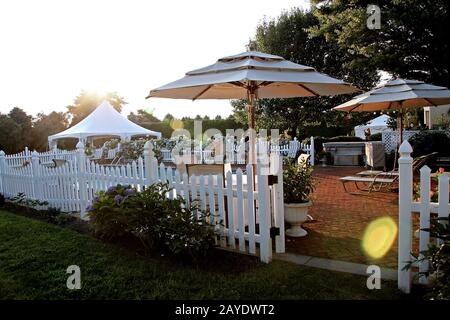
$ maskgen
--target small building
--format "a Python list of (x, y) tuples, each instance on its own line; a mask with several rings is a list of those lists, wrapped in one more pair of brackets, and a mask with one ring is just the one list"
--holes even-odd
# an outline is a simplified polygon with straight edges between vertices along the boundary
[(424, 122), (428, 129), (444, 129), (449, 128), (450, 120), (450, 105), (441, 105), (443, 106), (431, 107), (424, 107)]

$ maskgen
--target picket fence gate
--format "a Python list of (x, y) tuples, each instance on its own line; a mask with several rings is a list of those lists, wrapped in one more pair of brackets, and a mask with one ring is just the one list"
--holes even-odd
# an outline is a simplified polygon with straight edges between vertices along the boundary
[[(449, 199), (449, 174), (443, 174), (438, 177), (438, 203), (430, 202), (431, 178), (431, 171), (429, 167), (425, 166), (420, 169), (420, 201), (413, 201), (413, 177), (412, 166), (413, 158), (411, 157), (412, 147), (406, 139), (399, 148), (399, 212), (398, 253), (398, 288), (407, 293), (410, 293), (412, 281), (413, 281), (411, 268), (405, 270), (405, 266), (413, 260), (411, 253), (413, 252), (412, 242), (414, 230), (412, 228), (412, 212), (420, 213), (419, 249), (419, 253), (428, 249), (429, 244), (436, 239), (430, 239), (430, 233), (421, 229), (430, 228), (430, 220), (431, 214), (441, 217), (449, 217), (450, 208)], [(429, 270), (429, 261), (422, 259), (423, 255), (419, 254), (419, 275)], [(424, 276), (419, 276), (419, 283), (424, 284), (428, 284), (428, 279)]]
[[(117, 184), (130, 185), (140, 190), (149, 185), (160, 182), (167, 182), (173, 190), (167, 195), (171, 198), (181, 196), (188, 202), (196, 201), (201, 209), (209, 211), (211, 220), (220, 236), (218, 245), (245, 253), (259, 255), (261, 261), (268, 263), (272, 257), (272, 237), (275, 238), (275, 251), (281, 253), (285, 251), (282, 160), (280, 154), (271, 154), (268, 163), (257, 163), (255, 173), (252, 165), (247, 165), (245, 175), (239, 168), (235, 174), (228, 172), (224, 182), (222, 176), (188, 176), (162, 164), (158, 165), (149, 142), (145, 144), (143, 157), (126, 165), (108, 166), (95, 163), (86, 157), (83, 143), (78, 143), (75, 157), (59, 167), (50, 167), (41, 163), (38, 152), (32, 152), (30, 163), (19, 166), (11, 166), (7, 161), (4, 152), (0, 150), (0, 192), (7, 197), (13, 197), (23, 192), (28, 199), (35, 199), (48, 202), (48, 206), (58, 208), (64, 212), (78, 212), (82, 218), (86, 218), (86, 207), (91, 204), (97, 192)], [(272, 182), (269, 186), (269, 176)]]

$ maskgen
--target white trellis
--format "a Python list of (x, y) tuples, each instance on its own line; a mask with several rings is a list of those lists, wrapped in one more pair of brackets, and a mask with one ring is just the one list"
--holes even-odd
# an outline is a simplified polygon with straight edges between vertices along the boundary
[[(398, 148), (399, 142), (399, 134), (398, 130), (394, 131), (390, 131), (382, 132), (382, 142), (384, 143), (385, 151), (386, 153), (390, 153)], [(404, 130), (403, 133), (403, 138), (404, 140), (408, 140), (416, 134), (425, 131), (415, 130)], [(450, 136), (450, 131), (448, 131), (443, 130), (438, 132), (443, 132)], [(436, 130), (428, 130), (432, 132)]]
[[(41, 161), (39, 152), (31, 152), (29, 162), (14, 166), (4, 152), (0, 150), (0, 192), (9, 198), (23, 192), (28, 199), (36, 199), (48, 202), (49, 206), (58, 208), (65, 212), (79, 212), (81, 217), (85, 217), (87, 207), (93, 200), (97, 192), (118, 184), (129, 184), (140, 190), (147, 186), (156, 182), (167, 182), (174, 188), (169, 197), (181, 196), (188, 201), (198, 201), (201, 208), (211, 213), (211, 222), (216, 223), (222, 237), (219, 245), (252, 254), (257, 254), (263, 262), (270, 262), (272, 255), (272, 245), (271, 230), (278, 230), (275, 240), (275, 252), (284, 252), (284, 218), (282, 160), (279, 154), (271, 154), (269, 163), (257, 163), (257, 172), (254, 174), (252, 165), (247, 165), (245, 175), (240, 169), (234, 175), (229, 172), (224, 181), (223, 176), (208, 176), (188, 177), (163, 164), (159, 165), (151, 149), (151, 145), (148, 141), (144, 148), (144, 155), (137, 160), (125, 165), (110, 166), (96, 164), (87, 157), (82, 143), (77, 144), (77, 149), (66, 163), (56, 167), (47, 166)], [(268, 174), (276, 176), (277, 183), (269, 185)], [(28, 153), (20, 156), (29, 157)]]

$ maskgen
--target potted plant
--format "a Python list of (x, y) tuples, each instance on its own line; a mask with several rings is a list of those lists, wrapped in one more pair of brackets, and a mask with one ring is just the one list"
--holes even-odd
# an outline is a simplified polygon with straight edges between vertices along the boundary
[(285, 219), (292, 227), (286, 231), (286, 235), (293, 237), (302, 237), (307, 235), (307, 231), (300, 226), (308, 219), (308, 210), (312, 203), (309, 196), (314, 189), (315, 181), (312, 174), (313, 169), (305, 164), (300, 164), (291, 161), (285, 164), (283, 172), (284, 204), (284, 211)]

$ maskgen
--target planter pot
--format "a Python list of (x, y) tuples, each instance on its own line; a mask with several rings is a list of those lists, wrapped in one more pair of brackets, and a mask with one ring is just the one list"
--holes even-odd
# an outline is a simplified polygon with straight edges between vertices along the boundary
[(286, 235), (293, 237), (302, 237), (308, 235), (307, 231), (300, 226), (308, 219), (308, 210), (311, 205), (312, 207), (312, 202), (310, 201), (306, 203), (284, 203), (284, 214), (286, 222), (290, 223), (291, 228), (286, 231)]

